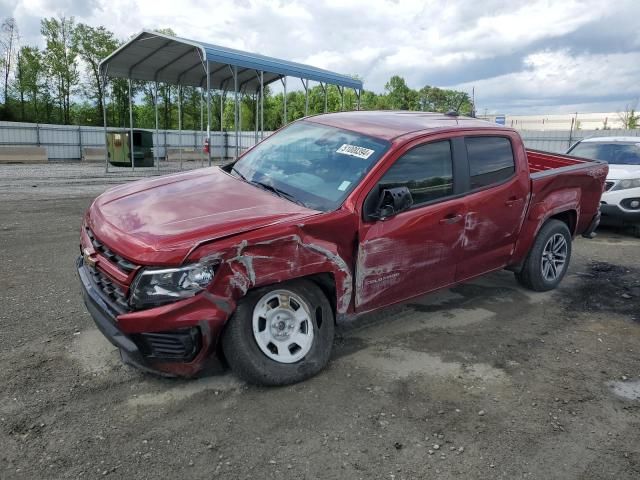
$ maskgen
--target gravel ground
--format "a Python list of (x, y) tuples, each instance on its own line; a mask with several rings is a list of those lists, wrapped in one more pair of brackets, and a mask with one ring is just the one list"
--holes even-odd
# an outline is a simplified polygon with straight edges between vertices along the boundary
[(93, 197), (111, 184), (133, 178), (107, 175), (90, 166), (0, 166), (0, 366), (0, 479), (26, 478), (279, 478), (417, 479), (430, 478), (639, 479), (640, 471), (640, 241), (622, 232), (604, 231), (594, 240), (577, 239), (571, 269), (559, 290), (541, 295), (521, 289), (508, 271), (499, 273), (340, 325), (332, 361), (325, 371), (307, 382), (284, 388), (260, 388), (244, 385), (223, 369), (192, 381), (160, 379), (121, 365), (116, 352), (94, 327), (83, 306), (73, 265), (81, 216)]

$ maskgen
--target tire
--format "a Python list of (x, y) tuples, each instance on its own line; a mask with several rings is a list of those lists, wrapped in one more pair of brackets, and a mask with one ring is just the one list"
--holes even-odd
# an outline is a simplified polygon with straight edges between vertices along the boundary
[(634, 235), (636, 238), (640, 238), (640, 225), (634, 225), (632, 231)]
[(312, 281), (301, 279), (250, 291), (239, 303), (233, 316), (229, 321), (222, 336), (222, 346), (225, 357), (233, 372), (239, 377), (252, 384), (270, 386), (286, 385), (306, 380), (321, 371), (327, 364), (332, 350), (335, 328), (333, 310), (323, 291)]
[[(522, 270), (514, 275), (521, 285), (529, 289), (540, 292), (552, 290), (556, 288), (562, 280), (568, 268), (571, 256), (572, 240), (571, 234), (566, 224), (560, 220), (551, 219), (542, 226), (524, 263)], [(564, 247), (557, 250), (553, 247), (562, 245), (564, 241)], [(565, 261), (559, 266), (562, 253)], [(553, 254), (553, 258), (549, 258), (549, 254)]]

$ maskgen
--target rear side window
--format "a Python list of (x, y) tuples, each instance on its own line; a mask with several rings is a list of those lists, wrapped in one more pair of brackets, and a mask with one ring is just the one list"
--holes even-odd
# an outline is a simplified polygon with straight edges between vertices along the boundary
[(511, 143), (506, 137), (498, 137), (484, 136), (482, 137), (467, 137), (465, 140), (470, 172), (470, 189), (475, 189), (484, 187), (499, 183), (511, 177), (515, 171), (515, 165)]
[(415, 205), (423, 204), (453, 194), (453, 180), (451, 147), (450, 142), (446, 140), (425, 144), (412, 149), (397, 160), (385, 174), (380, 183), (382, 188), (390, 188), (404, 186), (410, 190)]

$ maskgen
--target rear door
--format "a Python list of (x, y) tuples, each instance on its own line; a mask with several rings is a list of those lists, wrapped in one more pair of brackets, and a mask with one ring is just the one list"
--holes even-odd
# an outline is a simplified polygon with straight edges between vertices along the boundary
[(486, 272), (504, 267), (508, 262), (513, 252), (525, 211), (530, 184), (525, 154), (522, 149), (516, 150), (517, 143), (508, 135), (484, 135), (465, 136), (464, 140), (469, 182), (469, 192), (465, 197), (465, 205), (466, 215), (462, 240), (460, 244), (460, 257), (455, 281), (460, 281)]
[(429, 142), (415, 142), (402, 150), (393, 164), (381, 175), (365, 201), (364, 209), (379, 196), (379, 192), (386, 188), (405, 186), (411, 191), (414, 203), (412, 208), (384, 220), (368, 221), (361, 220), (359, 231), (360, 240), (356, 268), (356, 310), (360, 312), (397, 302), (453, 283), (455, 279), (456, 244), (463, 230), (466, 203), (460, 196), (459, 162), (454, 162), (461, 145), (461, 139), (446, 139)]

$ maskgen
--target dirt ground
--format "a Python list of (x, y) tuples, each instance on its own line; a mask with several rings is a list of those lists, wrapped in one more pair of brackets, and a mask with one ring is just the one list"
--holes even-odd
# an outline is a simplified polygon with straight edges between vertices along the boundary
[(115, 350), (96, 330), (81, 301), (74, 266), (81, 215), (94, 196), (119, 179), (101, 177), (99, 171), (86, 183), (53, 169), (49, 175), (6, 165), (0, 172), (0, 479), (73, 478), (383, 479), (555, 479), (640, 479), (640, 241), (623, 232), (604, 231), (594, 240), (576, 239), (570, 272), (558, 291), (542, 294), (525, 291), (504, 271), (339, 326), (333, 357), (326, 371), (306, 382), (285, 388), (260, 388), (244, 385), (225, 370), (191, 381), (156, 378), (121, 364)]

